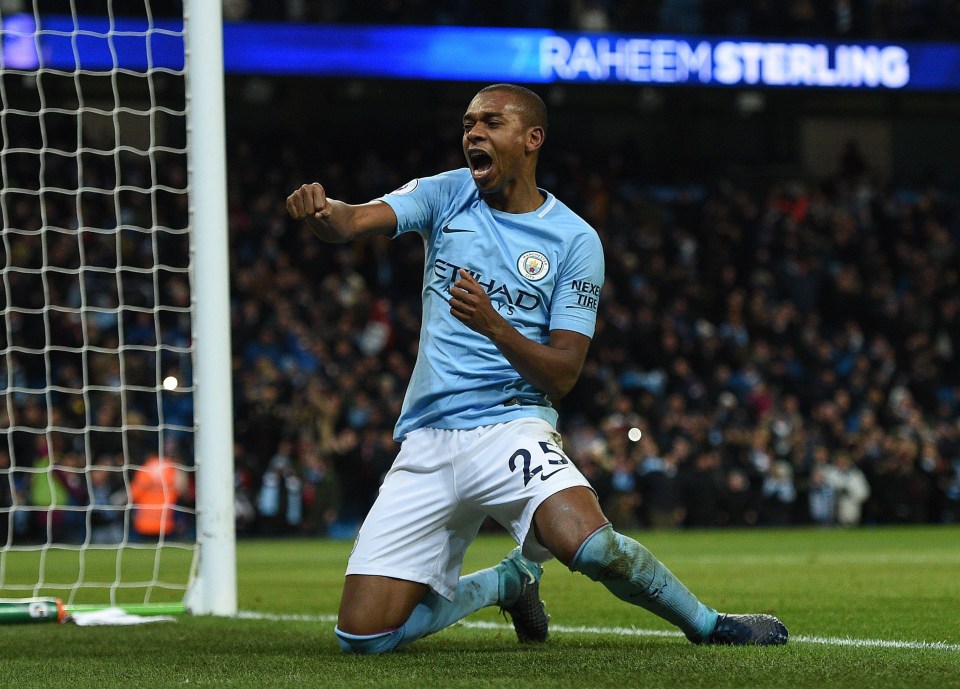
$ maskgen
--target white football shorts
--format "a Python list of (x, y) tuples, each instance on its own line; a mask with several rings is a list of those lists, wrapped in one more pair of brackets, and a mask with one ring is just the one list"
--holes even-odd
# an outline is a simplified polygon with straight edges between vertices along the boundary
[(532, 520), (537, 507), (550, 496), (567, 488), (591, 485), (562, 451), (560, 434), (547, 422), (538, 418), (525, 418), (469, 430), (421, 429), (408, 433), (358, 534), (345, 574), (379, 575), (427, 584), (442, 597), (452, 599), (461, 571), (464, 555), (487, 515), (499, 522), (520, 545), (525, 556), (540, 563), (553, 557), (535, 538)]

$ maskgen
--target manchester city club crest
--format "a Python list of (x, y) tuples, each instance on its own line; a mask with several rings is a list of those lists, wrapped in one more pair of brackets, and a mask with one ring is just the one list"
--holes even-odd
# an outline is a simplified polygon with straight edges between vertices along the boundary
[(535, 251), (529, 251), (522, 254), (518, 260), (518, 270), (522, 276), (531, 281), (539, 281), (546, 277), (549, 271), (549, 263), (547, 257), (542, 253)]

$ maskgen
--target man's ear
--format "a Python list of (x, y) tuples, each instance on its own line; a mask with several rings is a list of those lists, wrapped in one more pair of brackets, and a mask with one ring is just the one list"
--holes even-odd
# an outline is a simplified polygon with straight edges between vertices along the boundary
[(529, 154), (535, 152), (540, 148), (541, 148), (545, 140), (545, 132), (542, 126), (535, 126), (529, 129), (527, 136), (526, 149)]

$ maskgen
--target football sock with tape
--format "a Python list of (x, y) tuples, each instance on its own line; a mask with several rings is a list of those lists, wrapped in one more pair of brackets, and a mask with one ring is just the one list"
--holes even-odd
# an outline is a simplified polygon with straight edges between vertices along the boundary
[(351, 635), (335, 629), (339, 644), (344, 651), (363, 654), (380, 654), (401, 648), (430, 634), (440, 631), (481, 608), (497, 604), (500, 598), (500, 578), (497, 568), (488, 568), (460, 578), (452, 601), (430, 591), (414, 609), (407, 621), (399, 628), (372, 635)]
[(691, 641), (699, 642), (708, 637), (716, 625), (718, 615), (716, 611), (703, 604), (658, 560), (640, 543), (617, 532), (609, 524), (590, 535), (579, 548), (570, 565), (570, 569), (601, 583), (617, 597), (631, 604), (638, 605), (678, 626)]

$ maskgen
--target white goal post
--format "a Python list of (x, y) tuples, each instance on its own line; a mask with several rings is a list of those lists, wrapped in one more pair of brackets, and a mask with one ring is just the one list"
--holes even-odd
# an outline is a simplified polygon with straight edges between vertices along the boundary
[(154, 16), (150, 0), (103, 0), (104, 16), (79, 15), (76, 0), (61, 3), (63, 15), (40, 14), (52, 4), (26, 0), (0, 5), (0, 150), (2, 235), (0, 251), (0, 598), (57, 597), (70, 609), (118, 605), (129, 609), (178, 608), (199, 614), (234, 615), (237, 609), (233, 482), (233, 445), (221, 2), (183, 0), (183, 17)]
[(196, 312), (197, 420), (197, 455), (200, 459), (197, 480), (198, 512), (198, 569), (186, 601), (190, 610), (199, 614), (234, 615), (237, 611), (233, 444), (228, 241), (222, 27), (221, 3), (207, 0), (186, 0), (186, 41), (188, 100), (188, 153), (195, 260), (194, 283)]

